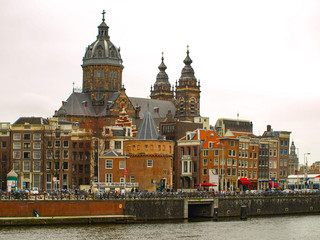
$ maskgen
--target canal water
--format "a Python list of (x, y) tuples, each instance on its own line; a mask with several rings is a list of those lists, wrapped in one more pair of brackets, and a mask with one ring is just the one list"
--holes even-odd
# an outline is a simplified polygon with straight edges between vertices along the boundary
[(311, 216), (294, 216), (261, 218), (250, 218), (246, 221), (235, 220), (214, 222), (215, 221), (207, 221), (151, 223), (117, 224), (93, 225), (61, 226), (16, 227), (4, 227), (0, 228), (0, 239), (12, 240), (13, 239), (25, 240), (34, 239), (42, 239), (46, 240), (53, 239), (119, 239), (117, 240), (137, 239), (141, 240), (146, 239), (162, 240), (175, 239), (187, 240), (200, 239), (236, 239), (240, 240), (244, 239), (248, 240), (255, 239), (282, 240), (280, 239), (314, 240), (320, 238), (320, 215), (313, 215)]

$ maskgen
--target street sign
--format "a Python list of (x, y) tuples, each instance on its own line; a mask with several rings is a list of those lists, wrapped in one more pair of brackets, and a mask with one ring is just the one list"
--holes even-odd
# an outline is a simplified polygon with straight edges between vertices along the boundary
[(125, 175), (129, 174), (128, 173), (127, 168), (125, 171)]

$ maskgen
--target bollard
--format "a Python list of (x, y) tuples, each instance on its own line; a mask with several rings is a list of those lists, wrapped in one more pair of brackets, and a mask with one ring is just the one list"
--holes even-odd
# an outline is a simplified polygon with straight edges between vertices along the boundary
[(218, 208), (214, 208), (214, 214), (213, 219), (214, 221), (218, 221)]
[(247, 220), (247, 207), (243, 205), (242, 207), (241, 205), (240, 218), (242, 220)]

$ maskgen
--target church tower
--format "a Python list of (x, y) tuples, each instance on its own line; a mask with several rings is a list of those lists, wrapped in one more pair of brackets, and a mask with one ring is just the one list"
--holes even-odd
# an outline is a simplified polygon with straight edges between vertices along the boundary
[(117, 49), (110, 40), (110, 37), (108, 33), (109, 28), (105, 22), (105, 11), (101, 14), (103, 15), (102, 22), (98, 27), (98, 33), (96, 41), (87, 47), (83, 60), (83, 93), (86, 93), (90, 95), (91, 102), (96, 113), (99, 113), (111, 95), (116, 92), (119, 92), (122, 86), (122, 73), (123, 67), (120, 52), (120, 48)]
[(194, 121), (194, 117), (200, 116), (200, 81), (197, 81), (196, 77), (195, 77), (193, 68), (191, 66), (192, 61), (189, 55), (189, 50), (187, 46), (187, 55), (184, 61), (185, 67), (182, 69), (181, 76), (178, 83), (176, 81), (176, 90), (175, 92), (176, 96), (175, 109), (176, 107), (175, 117), (177, 120), (188, 121)]
[(164, 63), (163, 52), (162, 54), (161, 63), (158, 68), (159, 68), (160, 72), (158, 74), (156, 78), (156, 81), (152, 91), (152, 85), (151, 88), (151, 96), (150, 94), (151, 99), (161, 100), (174, 101), (174, 93), (173, 88), (171, 91), (171, 87), (168, 79), (169, 79), (167, 74), (165, 71), (167, 68), (165, 64)]

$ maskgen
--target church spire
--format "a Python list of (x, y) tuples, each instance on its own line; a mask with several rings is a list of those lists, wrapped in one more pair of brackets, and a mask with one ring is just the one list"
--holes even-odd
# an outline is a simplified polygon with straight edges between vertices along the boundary
[(173, 101), (174, 99), (173, 95), (173, 91), (171, 90), (171, 86), (169, 82), (169, 78), (166, 72), (165, 71), (167, 68), (165, 64), (164, 63), (164, 56), (163, 58), (164, 53), (162, 52), (161, 62), (158, 68), (160, 70), (158, 74), (157, 73), (156, 81), (154, 85), (154, 90), (151, 89), (151, 93), (150, 95), (151, 99), (166, 100)]
[(192, 60), (189, 55), (189, 46), (187, 46), (187, 55), (184, 60), (184, 66), (181, 72), (181, 77), (179, 78), (178, 85), (176, 82), (176, 88), (175, 92), (176, 100), (176, 109), (175, 118), (181, 120), (194, 121), (194, 117), (200, 116), (200, 82), (198, 82), (194, 74), (194, 70), (191, 66)]

